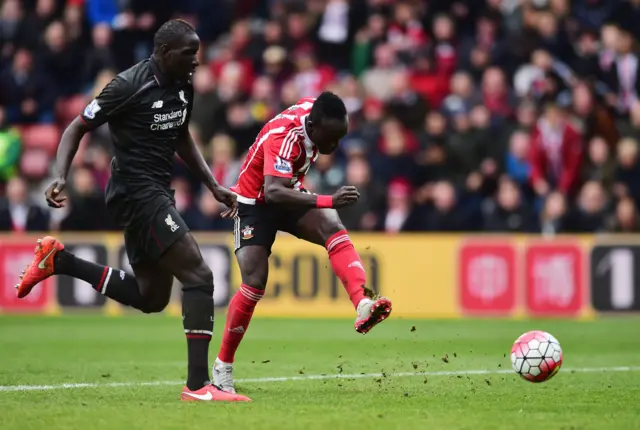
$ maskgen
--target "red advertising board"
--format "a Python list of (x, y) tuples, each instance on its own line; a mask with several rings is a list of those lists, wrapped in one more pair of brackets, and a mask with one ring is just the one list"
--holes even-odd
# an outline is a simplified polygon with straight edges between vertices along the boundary
[(19, 280), (20, 271), (34, 259), (34, 244), (12, 244), (0, 243), (0, 309), (4, 312), (43, 312), (47, 306), (52, 295), (51, 286), (53, 279), (49, 278), (41, 284), (35, 287), (31, 293), (26, 297), (22, 299), (17, 299), (15, 285)]
[(568, 243), (532, 243), (527, 246), (525, 253), (525, 294), (528, 313), (533, 316), (552, 316), (556, 317), (573, 316), (579, 314), (582, 308), (584, 297), (585, 281), (582, 249), (578, 244)]
[(516, 304), (516, 250), (514, 244), (504, 241), (505, 242), (463, 243), (461, 247), (458, 269), (459, 273), (460, 307), (464, 313), (473, 315), (482, 314), (501, 316), (510, 314), (514, 311)]

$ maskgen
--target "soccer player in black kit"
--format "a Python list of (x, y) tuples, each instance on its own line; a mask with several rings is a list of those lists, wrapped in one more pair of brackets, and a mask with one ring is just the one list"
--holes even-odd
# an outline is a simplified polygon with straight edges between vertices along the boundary
[(66, 198), (61, 195), (70, 166), (84, 134), (105, 123), (109, 124), (115, 152), (111, 165), (111, 176), (105, 193), (108, 212), (124, 230), (125, 246), (135, 277), (122, 271), (83, 260), (66, 251), (63, 244), (49, 236), (38, 240), (34, 261), (24, 270), (17, 288), (19, 297), (25, 297), (35, 285), (52, 275), (63, 274), (86, 281), (97, 291), (112, 299), (146, 313), (161, 312), (168, 303), (174, 276), (183, 284), (182, 307), (183, 323), (188, 349), (188, 379), (181, 395), (183, 401), (251, 401), (247, 397), (224, 392), (210, 384), (208, 351), (214, 323), (213, 274), (202, 258), (198, 245), (176, 209), (170, 184), (174, 153), (178, 154), (220, 202), (228, 206), (223, 216), (233, 217), (237, 210), (236, 196), (217, 183), (188, 131), (189, 120), (193, 103), (193, 91), (190, 78), (198, 65), (197, 57), (200, 41), (193, 27), (183, 20), (171, 20), (162, 25), (154, 36), (154, 52), (151, 58), (143, 61), (116, 76), (68, 127), (63, 134), (57, 153), (56, 168), (57, 177), (46, 191), (46, 200), (53, 209), (62, 207)]

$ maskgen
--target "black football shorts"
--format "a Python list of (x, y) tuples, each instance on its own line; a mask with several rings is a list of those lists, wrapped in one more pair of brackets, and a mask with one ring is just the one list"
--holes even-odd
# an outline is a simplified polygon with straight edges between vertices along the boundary
[(277, 205), (261, 204), (252, 205), (240, 203), (238, 213), (235, 219), (234, 230), (234, 251), (246, 246), (260, 246), (266, 248), (270, 256), (271, 249), (278, 231), (282, 231), (292, 234), (297, 237), (297, 228), (298, 222), (311, 208), (294, 208)]
[(175, 242), (190, 230), (176, 209), (172, 191), (157, 186), (143, 187), (134, 187), (128, 184), (117, 181), (112, 177), (108, 184), (106, 192), (106, 203), (108, 212), (120, 227), (124, 228), (125, 249), (131, 265), (145, 261), (157, 261), (164, 252)]

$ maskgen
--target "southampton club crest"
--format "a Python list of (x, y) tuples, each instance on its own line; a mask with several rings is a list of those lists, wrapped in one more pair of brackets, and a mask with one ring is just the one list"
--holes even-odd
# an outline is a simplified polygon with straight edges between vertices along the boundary
[(250, 226), (246, 226), (241, 230), (242, 238), (243, 240), (247, 240), (253, 238), (253, 232), (254, 228)]

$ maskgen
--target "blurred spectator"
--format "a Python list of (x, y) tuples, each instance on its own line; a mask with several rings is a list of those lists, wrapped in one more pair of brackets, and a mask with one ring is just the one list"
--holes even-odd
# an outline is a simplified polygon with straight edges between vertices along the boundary
[(640, 92), (640, 65), (638, 57), (634, 50), (635, 43), (631, 34), (622, 28), (617, 33), (617, 37), (615, 49), (615, 57), (609, 69), (605, 73), (605, 80), (612, 92), (609, 96), (620, 115), (627, 115), (633, 104), (638, 100), (638, 96)]
[(502, 177), (499, 182), (496, 198), (495, 200), (488, 200), (484, 208), (484, 231), (497, 232), (528, 233), (537, 231), (537, 225), (534, 219), (532, 210), (527, 207), (523, 199), (522, 194), (516, 183), (507, 177)]
[(57, 9), (56, 0), (37, 0), (31, 4), (35, 4), (35, 10), (24, 9), (25, 15), (22, 24), (20, 39), (15, 45), (31, 50), (35, 50), (40, 46), (41, 38), (49, 24), (53, 22), (56, 16)]
[(377, 212), (384, 199), (384, 189), (372, 176), (371, 168), (364, 157), (354, 157), (347, 163), (345, 182), (350, 185), (356, 186), (360, 193), (360, 197), (357, 203), (351, 206), (344, 208), (339, 211), (342, 222), (348, 230), (363, 230), (368, 231), (373, 230), (378, 222), (378, 217)]
[(341, 165), (335, 162), (334, 154), (328, 155), (319, 155), (319, 156), (314, 166), (314, 169), (310, 170), (305, 178), (305, 181), (308, 185), (309, 190), (319, 194), (330, 194), (341, 186), (345, 184), (345, 172)]
[(93, 82), (101, 71), (105, 69), (116, 69), (116, 64), (113, 53), (111, 49), (111, 45), (113, 38), (113, 34), (110, 26), (106, 23), (99, 23), (92, 28), (92, 37), (93, 49), (91, 49), (84, 59), (84, 66), (82, 83)]
[(556, 192), (552, 192), (546, 196), (540, 216), (540, 224), (542, 234), (551, 236), (569, 231), (568, 210), (566, 200), (562, 193)]
[(240, 162), (236, 159), (235, 154), (236, 150), (235, 143), (228, 135), (222, 134), (218, 134), (213, 137), (210, 143), (211, 157), (211, 170), (214, 177), (219, 183), (226, 187), (230, 187), (236, 183), (240, 170)]
[(603, 138), (599, 137), (594, 137), (588, 144), (585, 160), (582, 173), (582, 182), (595, 181), (602, 183), (608, 190), (613, 184), (615, 165), (615, 160), (611, 157), (609, 147)]
[(427, 105), (422, 96), (412, 89), (409, 84), (409, 74), (405, 71), (398, 71), (394, 73), (391, 81), (392, 93), (391, 97), (388, 101), (388, 106), (389, 114), (401, 122), (407, 129), (415, 131), (420, 128), (424, 120), (427, 110)]
[(446, 232), (463, 231), (467, 231), (470, 226), (468, 214), (461, 210), (459, 204), (455, 189), (452, 183), (445, 181), (441, 181), (434, 184), (432, 192), (432, 203), (427, 209), (423, 220), (421, 220), (421, 229), (432, 232), (439, 231)]
[(67, 202), (67, 215), (60, 225), (60, 230), (82, 231), (101, 230), (105, 230), (109, 228), (109, 224), (107, 220), (106, 209), (102, 190), (98, 188), (94, 176), (90, 170), (86, 168), (76, 168), (72, 174), (69, 195)]
[(205, 189), (201, 193), (197, 201), (197, 206), (189, 208), (185, 215), (185, 221), (191, 230), (198, 231), (230, 231), (233, 227), (233, 220), (221, 218), (221, 213), (225, 208), (213, 197), (212, 193)]
[(0, 59), (4, 65), (13, 55), (17, 47), (24, 38), (25, 27), (24, 19), (25, 13), (19, 0), (5, 0), (0, 7)]
[(27, 231), (47, 231), (49, 228), (49, 220), (47, 214), (37, 205), (30, 202), (28, 196), (28, 185), (21, 177), (14, 177), (7, 182), (6, 193), (6, 197), (0, 199), (0, 231), (16, 232), (17, 233)]
[(293, 60), (295, 67), (295, 72), (292, 79), (299, 93), (304, 94), (309, 97), (315, 97), (320, 94), (323, 90), (335, 77), (335, 70), (327, 65), (319, 64), (312, 50), (307, 48), (300, 48), (294, 54)]
[(193, 123), (197, 125), (200, 130), (202, 139), (207, 142), (213, 137), (214, 133), (222, 127), (224, 123), (224, 101), (217, 90), (215, 81), (212, 73), (208, 68), (200, 67), (195, 75), (193, 79), (194, 91), (194, 106), (191, 119)]
[(365, 91), (373, 98), (384, 101), (388, 100), (393, 95), (392, 80), (395, 72), (398, 68), (397, 58), (393, 48), (388, 44), (382, 44), (376, 47), (374, 55), (374, 66), (362, 75), (362, 81)]
[(390, 183), (387, 189), (387, 208), (379, 218), (379, 222), (377, 230), (383, 231), (389, 233), (397, 233), (403, 231), (409, 231), (415, 229), (411, 219), (413, 208), (411, 195), (412, 191), (411, 185), (405, 180), (401, 179), (393, 179)]
[(604, 189), (600, 183), (596, 181), (588, 181), (582, 188), (578, 196), (576, 206), (569, 216), (570, 218), (567, 224), (569, 230), (573, 232), (587, 232), (594, 233), (603, 231), (606, 227), (608, 198)]
[(400, 122), (395, 119), (389, 118), (382, 124), (381, 135), (378, 145), (380, 154), (376, 163), (375, 168), (376, 172), (387, 182), (396, 177), (403, 177), (410, 180), (414, 178), (416, 173), (416, 164), (413, 154), (418, 148), (418, 142), (414, 135), (404, 128)]
[(0, 96), (6, 107), (6, 116), (9, 123), (20, 124), (39, 122), (49, 123), (53, 121), (53, 104), (56, 96), (55, 87), (46, 74), (35, 66), (32, 53), (24, 49), (19, 49), (15, 55), (11, 67), (6, 68), (0, 75)]
[(628, 198), (623, 198), (618, 203), (614, 214), (610, 222), (609, 230), (618, 233), (636, 233), (640, 231), (640, 217), (637, 209), (633, 201)]
[(56, 82), (57, 96), (67, 97), (78, 92), (82, 89), (82, 76), (83, 71), (81, 65), (84, 59), (79, 55), (81, 52), (69, 42), (64, 24), (60, 21), (54, 21), (47, 28), (45, 32), (44, 39), (45, 45), (38, 54), (39, 59), (40, 58), (42, 70), (46, 70), (50, 78)]
[(387, 32), (387, 38), (391, 46), (395, 52), (399, 53), (401, 58), (408, 63), (412, 56), (417, 50), (421, 46), (425, 43), (427, 37), (419, 18), (419, 14), (417, 8), (414, 4), (407, 2), (397, 2), (393, 7), (393, 17)]
[(442, 108), (445, 113), (450, 116), (454, 116), (458, 114), (464, 114), (469, 112), (473, 106), (480, 101), (471, 76), (467, 73), (463, 72), (458, 72), (451, 77), (451, 93), (444, 99)]
[(366, 10), (362, 2), (342, 0), (328, 0), (319, 20), (317, 32), (319, 60), (330, 65), (337, 70), (348, 70), (350, 65), (351, 53), (351, 43), (357, 30), (362, 26), (366, 17)]
[(640, 207), (640, 187), (637, 186), (640, 184), (640, 165), (638, 141), (631, 138), (625, 138), (619, 142), (617, 156), (618, 166), (615, 173), (615, 186), (614, 191), (618, 197), (628, 197), (632, 198), (636, 205)]
[(595, 96), (590, 86), (583, 82), (579, 82), (574, 86), (572, 96), (572, 111), (575, 121), (585, 140), (590, 140), (597, 136), (604, 138), (607, 144), (613, 149), (618, 139), (619, 135), (616, 125), (609, 111), (595, 100)]
[(567, 194), (571, 194), (578, 184), (580, 164), (582, 160), (582, 146), (581, 137), (572, 125), (567, 120), (566, 113), (556, 104), (552, 102), (547, 102), (544, 113), (532, 132), (532, 148), (531, 152), (532, 168), (532, 185), (538, 195), (543, 196), (551, 190), (556, 188)]
[(482, 80), (482, 97), (483, 103), (487, 108), (491, 114), (494, 120), (498, 120), (505, 119), (511, 115), (513, 111), (513, 101), (503, 71), (496, 67), (491, 67), (485, 71)]
[(525, 186), (531, 176), (532, 169), (530, 160), (531, 140), (529, 133), (525, 131), (520, 130), (512, 133), (509, 145), (509, 149), (506, 155), (504, 163), (504, 170), (507, 175), (518, 183), (520, 187)]
[[(448, 161), (450, 166), (457, 174), (457, 180), (461, 183), (466, 182), (471, 174), (480, 174), (481, 164), (487, 156), (488, 152), (488, 147), (491, 143), (491, 136), (489, 128), (489, 112), (482, 106), (477, 106), (472, 111), (470, 115), (460, 114), (456, 115), (453, 122), (455, 132), (450, 134), (447, 144)], [(476, 186), (471, 187), (473, 191), (477, 190), (481, 182)]]

